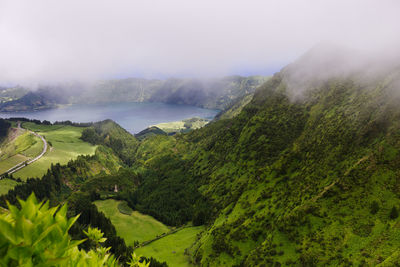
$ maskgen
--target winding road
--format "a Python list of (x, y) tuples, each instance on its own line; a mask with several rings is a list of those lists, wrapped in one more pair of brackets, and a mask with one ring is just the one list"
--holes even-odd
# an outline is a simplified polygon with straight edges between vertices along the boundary
[[(5, 172), (6, 173), (11, 174), (16, 172), (30, 164), (31, 164), (38, 160), (46, 153), (48, 146), (47, 142), (44, 137), (32, 131), (28, 130), (26, 130), (30, 133), (41, 139), (44, 145), (41, 154), (40, 154), (36, 157), (27, 161), (22, 162), (14, 166)], [(18, 122), (18, 129), (23, 129), (20, 122)], [(1, 176), (0, 178), (1, 180)]]

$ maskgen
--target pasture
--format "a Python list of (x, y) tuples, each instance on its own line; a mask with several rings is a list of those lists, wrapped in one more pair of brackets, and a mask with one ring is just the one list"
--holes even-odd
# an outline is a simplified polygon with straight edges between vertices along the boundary
[(55, 163), (65, 164), (69, 161), (78, 157), (78, 155), (92, 155), (95, 153), (96, 147), (79, 139), (84, 128), (82, 127), (78, 127), (59, 125), (38, 125), (30, 122), (26, 122), (21, 126), (32, 131), (36, 132), (45, 138), (49, 144), (49, 147), (45, 155), (37, 161), (15, 173), (14, 172), (14, 177), (24, 180), (30, 177), (42, 177), (47, 171), (51, 164), (57, 164)]
[(148, 257), (153, 257), (162, 262), (165, 261), (170, 266), (179, 267), (192, 266), (189, 262), (189, 256), (185, 254), (185, 249), (190, 248), (196, 240), (197, 236), (200, 232), (204, 230), (204, 226), (199, 226), (195, 227), (187, 227), (180, 230), (175, 233), (166, 236), (143, 247), (134, 250), (137, 255), (142, 255)]
[(127, 245), (133, 245), (135, 240), (141, 242), (151, 240), (162, 234), (170, 231), (168, 227), (150, 216), (139, 213), (141, 212), (134, 211), (129, 215), (120, 212), (118, 208), (120, 201), (115, 200), (111, 199), (103, 200), (95, 201), (94, 203), (100, 211), (104, 213), (111, 221), (114, 226), (115, 226), (117, 233), (120, 237), (124, 238)]

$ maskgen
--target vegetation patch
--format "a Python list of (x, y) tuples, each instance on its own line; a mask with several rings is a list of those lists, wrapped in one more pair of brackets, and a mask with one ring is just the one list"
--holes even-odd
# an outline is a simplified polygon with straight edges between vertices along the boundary
[(0, 180), (0, 195), (2, 195), (6, 194), (9, 190), (13, 188), (17, 185), (20, 184), (14, 180), (5, 178), (4, 178)]
[(130, 215), (134, 212), (133, 211), (128, 205), (126, 202), (127, 201), (121, 201), (118, 205), (118, 210), (123, 214)]

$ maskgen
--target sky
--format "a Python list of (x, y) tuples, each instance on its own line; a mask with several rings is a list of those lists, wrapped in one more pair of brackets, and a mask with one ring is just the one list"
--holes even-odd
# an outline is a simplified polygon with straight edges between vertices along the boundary
[(281, 0), (277, 1), (237, 0), (113, 0), (106, 1), (98, 0), (0, 0), (0, 84), (14, 83), (26, 84), (133, 77), (155, 78), (172, 77), (202, 77), (230, 75), (269, 75), (277, 71), (320, 42), (330, 42), (366, 51), (378, 51), (398, 45), (400, 41), (400, 0)]

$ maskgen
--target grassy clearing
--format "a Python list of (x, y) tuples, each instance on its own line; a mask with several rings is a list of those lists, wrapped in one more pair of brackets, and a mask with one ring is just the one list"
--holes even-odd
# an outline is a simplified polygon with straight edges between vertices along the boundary
[(15, 181), (10, 179), (1, 179), (0, 182), (0, 195), (6, 194), (9, 190), (15, 187), (15, 186), (19, 183)]
[(134, 210), (131, 215), (124, 214), (119, 211), (118, 206), (121, 201), (117, 201), (112, 199), (107, 199), (109, 200), (95, 201), (94, 203), (98, 208), (102, 212), (109, 218), (115, 227), (119, 236), (125, 239), (125, 242), (129, 245), (133, 245), (135, 240), (141, 242), (153, 239), (157, 236), (168, 232), (169, 228), (160, 222), (156, 220), (152, 217), (147, 215), (142, 214)]
[(18, 177), (24, 180), (30, 177), (40, 177), (45, 174), (48, 168), (54, 163), (66, 164), (69, 160), (77, 158), (78, 155), (92, 155), (95, 153), (96, 147), (79, 139), (84, 128), (83, 127), (79, 127), (56, 125), (37, 125), (33, 123), (24, 123), (23, 127), (36, 132), (45, 137), (45, 138), (51, 145), (46, 154), (39, 160), (15, 173), (13, 177)]
[(160, 261), (166, 261), (169, 266), (192, 266), (189, 262), (189, 256), (185, 255), (185, 249), (190, 248), (196, 240), (197, 236), (200, 232), (204, 230), (204, 226), (198, 226), (196, 227), (191, 227), (185, 228), (173, 234), (169, 235), (149, 244), (149, 245), (136, 249), (135, 252), (138, 255), (142, 255), (148, 257), (153, 257)]

